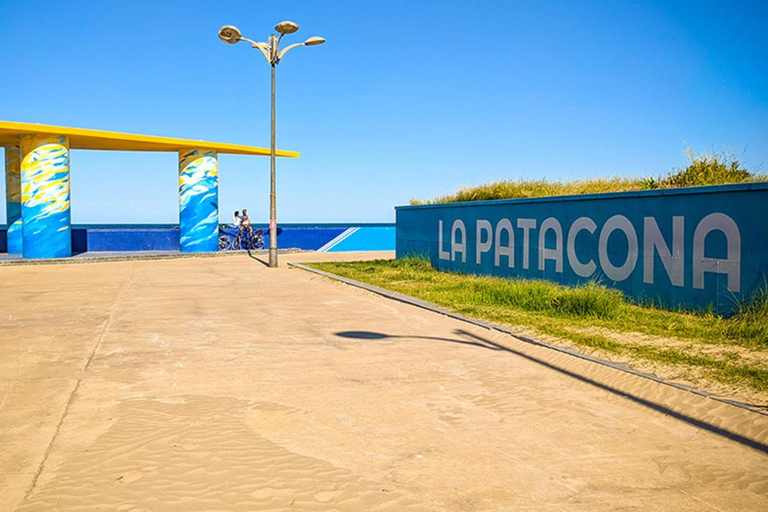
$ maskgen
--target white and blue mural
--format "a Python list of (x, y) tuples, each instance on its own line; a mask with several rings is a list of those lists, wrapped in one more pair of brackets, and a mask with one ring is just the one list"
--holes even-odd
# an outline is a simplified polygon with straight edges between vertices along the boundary
[(180, 251), (185, 252), (218, 252), (218, 164), (217, 151), (194, 149), (179, 152), (179, 190), (180, 212), (179, 216), (180, 234)]
[(69, 154), (67, 137), (47, 135), (41, 136), (29, 135), (21, 137), (21, 192), (22, 236), (23, 254), (25, 258), (55, 258), (71, 256)]
[(748, 184), (607, 194), (398, 207), (396, 211), (396, 251), (398, 256), (421, 255), (428, 257), (436, 269), (508, 277), (545, 279), (565, 284), (577, 284), (592, 280), (620, 289), (629, 297), (671, 307), (711, 308), (726, 314), (768, 282), (768, 183)]

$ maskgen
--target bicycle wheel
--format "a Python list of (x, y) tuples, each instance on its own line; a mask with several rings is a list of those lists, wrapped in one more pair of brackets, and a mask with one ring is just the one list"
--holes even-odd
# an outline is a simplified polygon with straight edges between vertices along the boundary
[(251, 250), (262, 249), (265, 247), (264, 241), (263, 237), (255, 234), (249, 241), (249, 247)]
[(219, 235), (218, 242), (218, 246), (220, 251), (228, 250), (232, 250), (232, 241), (233, 243), (232, 237), (223, 233)]

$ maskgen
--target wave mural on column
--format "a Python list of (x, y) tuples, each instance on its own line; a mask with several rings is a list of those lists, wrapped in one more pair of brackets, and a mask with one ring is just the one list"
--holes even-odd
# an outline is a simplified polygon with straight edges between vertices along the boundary
[(218, 164), (216, 151), (195, 149), (179, 152), (179, 186), (180, 208), (180, 249), (184, 252), (214, 252), (218, 250)]
[(21, 196), (23, 223), (22, 228), (24, 257), (35, 258), (71, 257), (69, 154), (67, 137), (46, 135), (42, 136), (34, 136), (21, 137)]

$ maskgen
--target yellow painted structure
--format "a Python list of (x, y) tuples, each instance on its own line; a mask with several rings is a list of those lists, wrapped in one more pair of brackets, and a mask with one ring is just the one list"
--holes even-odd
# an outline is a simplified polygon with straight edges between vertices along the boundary
[[(9, 220), (8, 247), (30, 258), (51, 258), (71, 256), (71, 235), (69, 173), (69, 150), (91, 150), (175, 152), (180, 155), (180, 244), (182, 251), (209, 252), (218, 249), (218, 201), (217, 158), (219, 154), (230, 154), (268, 156), (271, 149), (234, 144), (38, 124), (0, 121), (0, 145), (6, 148), (7, 211)], [(277, 150), (275, 154), (281, 157), (300, 157), (298, 152)], [(19, 238), (17, 231), (19, 227), (22, 232)]]
[[(0, 146), (18, 144), (20, 136), (27, 135), (51, 135), (64, 136), (69, 139), (69, 149), (161, 152), (176, 152), (190, 149), (199, 148), (214, 150), (221, 154), (232, 154), (270, 156), (270, 149), (243, 145), (166, 137), (144, 135), (107, 131), (5, 121), (0, 121)], [(300, 156), (300, 152), (277, 150), (275, 156), (296, 158)]]

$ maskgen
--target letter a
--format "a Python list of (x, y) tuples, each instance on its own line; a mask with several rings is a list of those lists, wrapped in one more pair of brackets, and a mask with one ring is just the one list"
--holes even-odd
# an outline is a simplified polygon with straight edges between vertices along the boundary
[[(704, 273), (727, 274), (727, 290), (734, 292), (740, 292), (741, 239), (739, 229), (733, 219), (722, 213), (713, 213), (703, 218), (698, 225), (694, 233), (693, 246), (693, 288), (704, 289)], [(707, 235), (714, 230), (719, 230), (725, 235), (727, 242), (727, 259), (722, 259), (705, 257), (705, 243)]]

